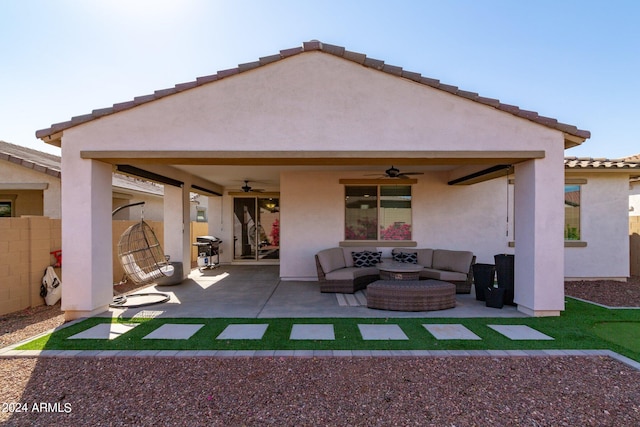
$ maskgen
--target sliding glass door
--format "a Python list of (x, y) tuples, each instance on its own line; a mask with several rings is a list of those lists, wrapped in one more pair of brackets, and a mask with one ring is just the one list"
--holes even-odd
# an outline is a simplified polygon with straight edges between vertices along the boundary
[(263, 260), (279, 260), (280, 215), (279, 210), (279, 199), (274, 197), (248, 196), (234, 197), (234, 260), (258, 261)]

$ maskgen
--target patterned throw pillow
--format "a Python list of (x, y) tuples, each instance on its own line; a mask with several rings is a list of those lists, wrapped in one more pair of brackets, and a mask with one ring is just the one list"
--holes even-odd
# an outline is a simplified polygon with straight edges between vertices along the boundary
[(381, 257), (382, 253), (380, 252), (362, 251), (364, 252), (352, 252), (352, 256), (355, 267), (360, 268), (373, 266), (376, 264), (381, 262)]
[(369, 252), (370, 256), (371, 263), (372, 267), (373, 265), (381, 263), (382, 252)]
[(352, 256), (353, 262), (355, 267), (360, 268), (366, 267), (370, 266), (369, 257), (368, 251), (365, 251), (361, 252), (352, 252)]
[(401, 252), (395, 253), (395, 251), (392, 255), (395, 262), (417, 264), (417, 253), (409, 253)]

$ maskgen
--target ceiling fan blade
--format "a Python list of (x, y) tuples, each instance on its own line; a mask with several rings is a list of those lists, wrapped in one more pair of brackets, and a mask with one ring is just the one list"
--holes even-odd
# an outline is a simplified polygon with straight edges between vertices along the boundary
[(404, 176), (411, 175), (422, 175), (425, 173), (419, 172), (404, 172), (400, 174)]

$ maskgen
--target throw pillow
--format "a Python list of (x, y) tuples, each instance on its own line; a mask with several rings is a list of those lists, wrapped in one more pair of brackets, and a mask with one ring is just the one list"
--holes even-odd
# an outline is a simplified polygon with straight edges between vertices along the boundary
[(399, 252), (398, 253), (394, 253), (392, 254), (394, 262), (418, 264), (417, 263), (417, 253), (411, 253)]
[(371, 266), (381, 263), (382, 252), (369, 252), (370, 256)]
[(417, 264), (417, 253), (404, 253), (404, 258), (403, 262), (407, 263), (416, 264)]
[(353, 262), (355, 267), (360, 268), (366, 267), (370, 266), (370, 258), (369, 253), (368, 251), (364, 251), (362, 252), (352, 252), (352, 256)]
[(359, 268), (375, 266), (377, 264), (381, 262), (381, 258), (382, 254), (381, 252), (363, 251), (364, 252), (352, 252), (352, 257), (355, 267)]

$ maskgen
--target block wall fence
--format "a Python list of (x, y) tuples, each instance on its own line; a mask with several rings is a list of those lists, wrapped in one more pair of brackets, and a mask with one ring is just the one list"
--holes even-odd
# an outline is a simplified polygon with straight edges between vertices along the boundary
[[(46, 304), (44, 298), (40, 297), (40, 285), (46, 268), (57, 260), (49, 253), (62, 248), (61, 220), (38, 216), (24, 216), (19, 218), (0, 218), (0, 315)], [(139, 221), (113, 221), (113, 237), (112, 242), (113, 254), (117, 253), (117, 245), (121, 234), (131, 225)], [(208, 224), (192, 222), (190, 228), (191, 241), (194, 242), (196, 236), (207, 235)], [(160, 221), (145, 221), (151, 226), (162, 246), (164, 233), (164, 224)], [(116, 284), (123, 278), (124, 273), (116, 257), (114, 257), (113, 266), (113, 279)], [(195, 266), (197, 255), (196, 247), (192, 247), (191, 266)], [(56, 273), (64, 285), (64, 279), (60, 268), (55, 268)]]
[(629, 219), (630, 253), (630, 274), (633, 276), (640, 276), (640, 216), (631, 216)]

